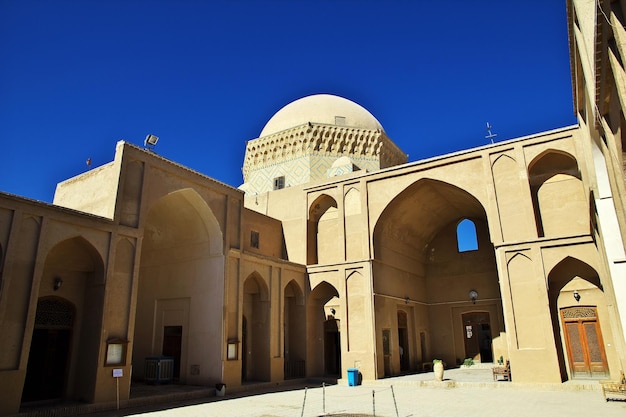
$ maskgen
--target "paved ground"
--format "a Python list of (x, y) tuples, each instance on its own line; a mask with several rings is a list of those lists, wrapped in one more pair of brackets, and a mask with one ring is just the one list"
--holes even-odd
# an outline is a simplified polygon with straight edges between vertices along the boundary
[(283, 391), (270, 392), (271, 388), (258, 389), (252, 392), (229, 393), (228, 388), (225, 397), (209, 397), (163, 404), (156, 404), (129, 409), (91, 414), (92, 417), (149, 416), (169, 416), (192, 417), (219, 416), (258, 417), (321, 416), (325, 415), (352, 416), (479, 417), (501, 416), (522, 417), (573, 417), (582, 416), (626, 417), (626, 401), (613, 401), (605, 402), (597, 381), (570, 383), (559, 385), (528, 385), (511, 382), (493, 382), (489, 369), (461, 369), (447, 370), (443, 382), (434, 382), (432, 373), (427, 373), (365, 382), (359, 386), (353, 387), (342, 384), (323, 386), (310, 383), (308, 388), (298, 385), (280, 387)]

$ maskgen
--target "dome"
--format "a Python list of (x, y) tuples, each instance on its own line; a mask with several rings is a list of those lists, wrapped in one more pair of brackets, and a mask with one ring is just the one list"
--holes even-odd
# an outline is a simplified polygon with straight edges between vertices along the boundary
[(267, 136), (308, 122), (352, 127), (375, 130), (379, 129), (383, 130), (382, 126), (370, 112), (361, 106), (347, 99), (337, 96), (326, 94), (319, 94), (305, 97), (294, 101), (282, 108), (270, 119), (261, 132), (260, 137)]

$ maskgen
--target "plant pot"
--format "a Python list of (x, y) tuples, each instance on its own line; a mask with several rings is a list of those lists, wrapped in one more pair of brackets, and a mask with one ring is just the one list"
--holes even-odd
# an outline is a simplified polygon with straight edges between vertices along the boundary
[(433, 369), (436, 381), (443, 381), (444, 368), (443, 363), (439, 362), (435, 363), (434, 362)]
[(223, 397), (225, 394), (226, 385), (222, 383), (219, 383), (215, 385), (216, 389), (216, 396), (221, 397)]

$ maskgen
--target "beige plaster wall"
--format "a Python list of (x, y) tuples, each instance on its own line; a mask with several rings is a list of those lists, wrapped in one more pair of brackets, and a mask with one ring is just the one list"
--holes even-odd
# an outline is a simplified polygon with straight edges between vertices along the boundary
[(120, 160), (115, 161), (93, 169), (85, 173), (57, 184), (56, 190), (53, 200), (53, 204), (112, 219), (114, 215), (114, 211), (117, 198), (118, 182), (120, 171)]

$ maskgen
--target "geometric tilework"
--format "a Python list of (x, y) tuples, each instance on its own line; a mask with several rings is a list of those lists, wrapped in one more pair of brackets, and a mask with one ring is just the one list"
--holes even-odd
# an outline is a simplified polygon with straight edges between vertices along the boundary
[[(272, 191), (274, 186), (274, 178), (285, 176), (285, 187), (293, 186), (348, 173), (356, 169), (372, 172), (387, 167), (406, 163), (407, 157), (386, 135), (382, 130), (363, 129), (315, 123), (307, 123), (275, 134), (252, 140), (247, 143), (243, 171), (245, 183), (241, 188), (248, 195), (254, 195)], [(339, 166), (332, 166), (340, 157), (348, 157), (357, 168), (343, 163)]]

